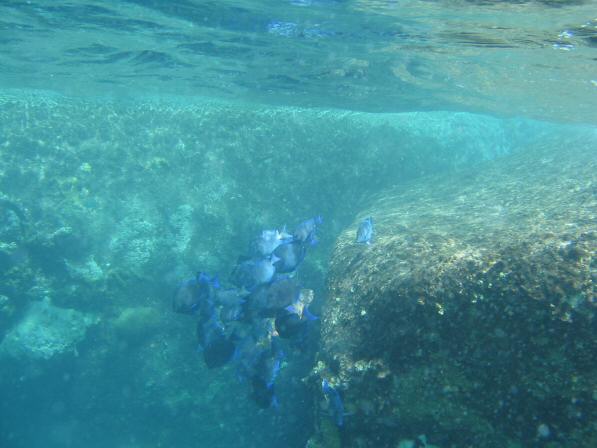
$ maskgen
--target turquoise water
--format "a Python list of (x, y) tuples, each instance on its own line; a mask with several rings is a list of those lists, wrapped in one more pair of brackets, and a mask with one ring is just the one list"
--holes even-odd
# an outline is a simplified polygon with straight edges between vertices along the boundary
[[(597, 21), (594, 1), (367, 1), (363, 0), (189, 1), (5, 1), (0, 6), (0, 447), (242, 447), (495, 446), (593, 446), (596, 436), (594, 366), (579, 364), (560, 369), (554, 352), (549, 359), (566, 393), (554, 399), (552, 391), (517, 393), (523, 386), (499, 385), (512, 393), (496, 406), (462, 408), (475, 418), (448, 420), (447, 413), (384, 409), (366, 387), (341, 371), (355, 372), (338, 361), (337, 370), (320, 367), (340, 351), (329, 332), (336, 324), (329, 285), (339, 281), (328, 269), (331, 256), (344, 248), (337, 238), (391, 193), (405, 191), (418, 211), (415, 192), (467, 185), (473, 174), (521, 159), (520, 182), (524, 186), (530, 171), (554, 168), (565, 192), (578, 191), (556, 214), (555, 206), (537, 211), (537, 234), (560, 236), (574, 263), (558, 271), (568, 306), (553, 320), (574, 322), (584, 303), (591, 309), (595, 295), (595, 175), (569, 162), (568, 149), (573, 144), (591, 165), (597, 144)], [(172, 312), (172, 293), (199, 271), (218, 274), (225, 288), (231, 286), (229, 275), (255, 236), (265, 229), (294, 229), (301, 221), (318, 216), (324, 217), (297, 275), (301, 288), (315, 291), (311, 311), (321, 318), (308, 324), (302, 337), (282, 341), (285, 355), (275, 378), (276, 404), (258, 405), (251, 380), (238, 357), (218, 368), (207, 369), (204, 351), (197, 351), (197, 316)], [(515, 196), (470, 208), (491, 211), (491, 219), (508, 228), (519, 200)], [(321, 379), (333, 379), (347, 413), (342, 426), (329, 417), (331, 395), (322, 394)], [(225, 324), (238, 350), (242, 336), (268, 321), (268, 315)], [(540, 224), (572, 210), (587, 210), (582, 221), (566, 222), (561, 229)], [(537, 385), (551, 372), (549, 364), (525, 379)], [(594, 355), (594, 332), (579, 353)], [(440, 208), (420, 214), (421, 227), (429, 216), (440, 215)], [(575, 345), (586, 333), (564, 332)], [(510, 395), (521, 396), (507, 415), (502, 406), (515, 400)], [(522, 277), (532, 278), (542, 267), (531, 266)], [(560, 330), (555, 323), (538, 340)], [(460, 379), (463, 392), (475, 378)], [(400, 390), (405, 401), (417, 390)], [(267, 345), (281, 337), (267, 333)], [(489, 182), (477, 189), (493, 190)], [(499, 338), (503, 329), (490, 328)]]
[(104, 95), (118, 99), (141, 94), (195, 96), (199, 95), (277, 105), (314, 106), (378, 112), (398, 112), (418, 110), (463, 110), (509, 116), (520, 115), (557, 121), (594, 122), (595, 68), (595, 4), (591, 1), (539, 1), (535, 2), (461, 1), (276, 1), (167, 2), (153, 1), (104, 2), (2, 2), (2, 50), (3, 84), (7, 87), (48, 89), (71, 95)]

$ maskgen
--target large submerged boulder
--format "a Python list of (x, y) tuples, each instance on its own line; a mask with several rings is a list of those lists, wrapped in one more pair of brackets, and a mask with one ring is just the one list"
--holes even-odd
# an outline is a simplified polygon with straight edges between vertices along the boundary
[[(343, 427), (333, 430), (326, 412), (320, 412), (320, 430), (310, 446), (335, 445), (338, 436), (346, 447), (397, 447), (424, 434), (431, 445), (464, 447), (547, 446), (597, 446), (597, 300), (596, 296), (597, 272), (597, 137), (592, 130), (574, 140), (551, 141), (458, 175), (422, 179), (382, 194), (337, 240), (329, 272), (329, 303), (322, 317), (322, 345), (314, 375), (325, 379), (342, 394), (346, 416)], [(375, 238), (371, 246), (354, 242), (359, 220), (371, 215), (376, 223)]]

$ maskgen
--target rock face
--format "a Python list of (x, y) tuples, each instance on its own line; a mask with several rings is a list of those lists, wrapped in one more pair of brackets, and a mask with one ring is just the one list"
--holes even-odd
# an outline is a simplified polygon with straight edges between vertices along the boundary
[[(329, 227), (341, 229), (355, 212), (356, 199), (399, 181), (429, 173), (455, 169), (468, 163), (497, 158), (523, 147), (530, 133), (552, 133), (558, 127), (532, 121), (504, 120), (462, 113), (371, 114), (261, 107), (243, 108), (227, 103), (206, 102), (183, 104), (167, 102), (125, 103), (86, 101), (32, 94), (3, 95), (0, 91), (0, 225), (0, 293), (14, 300), (14, 313), (0, 315), (0, 337), (12, 326), (29, 301), (48, 295), (55, 305), (103, 312), (112, 307), (131, 306), (131, 298), (168, 295), (176, 281), (199, 268), (215, 272), (232, 263), (240, 248), (249, 243), (230, 236), (251, 235), (256, 230), (295, 221), (300, 217), (321, 214)], [(42, 285), (43, 295), (31, 290), (31, 285)]]
[[(194, 324), (171, 313), (171, 295), (178, 282), (201, 270), (227, 277), (229, 269), (256, 231), (320, 214), (326, 219), (320, 246), (305, 266), (305, 283), (321, 291), (332, 236), (344, 227), (370, 194), (424, 175), (445, 172), (515, 153), (532, 139), (561, 132), (561, 126), (521, 120), (503, 120), (463, 113), (372, 114), (255, 106), (240, 107), (236, 103), (148, 101), (142, 102), (87, 100), (37, 94), (0, 94), (0, 342), (0, 446), (47, 446), (48, 434), (70, 421), (77, 421), (75, 442), (82, 446), (130, 445), (133, 438), (138, 446), (194, 446), (198, 440), (207, 447), (268, 446), (276, 439), (294, 447), (307, 438), (309, 402), (305, 401), (303, 384), (293, 385), (310, 368), (310, 361), (285, 366), (280, 379), (293, 387), (280, 387), (282, 410), (274, 416), (258, 413), (232, 372), (208, 371), (196, 352)], [(64, 403), (48, 416), (55, 403)]]
[[(442, 177), (424, 179), (383, 194), (339, 237), (332, 257), (329, 278), (329, 304), (322, 318), (322, 345), (315, 373), (341, 391), (348, 416), (340, 433), (344, 446), (399, 446), (400, 440), (426, 434), (429, 443), (441, 446), (597, 446), (597, 338), (596, 334), (597, 234), (597, 139), (593, 131), (576, 139), (537, 146), (469, 172)], [(376, 221), (376, 234), (372, 246), (355, 243), (357, 224), (368, 215)], [(321, 413), (320, 434), (312, 439), (324, 445), (339, 435), (330, 434), (329, 418)]]
[(61, 355), (76, 352), (76, 345), (84, 339), (88, 327), (96, 323), (98, 319), (71, 309), (64, 309), (56, 307), (46, 302), (31, 302), (24, 317), (4, 338), (0, 344), (0, 359), (7, 357), (28, 361), (43, 360), (48, 360)]

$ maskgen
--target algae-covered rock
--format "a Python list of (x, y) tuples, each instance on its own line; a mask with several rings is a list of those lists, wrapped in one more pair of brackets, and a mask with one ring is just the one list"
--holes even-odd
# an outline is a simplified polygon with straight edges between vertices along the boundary
[(96, 323), (96, 318), (75, 310), (55, 307), (46, 301), (32, 302), (23, 317), (6, 335), (0, 345), (0, 358), (8, 356), (17, 359), (28, 361), (48, 360), (63, 354), (71, 354), (76, 352), (77, 346), (85, 337), (88, 327)]
[(146, 306), (140, 306), (136, 307), (124, 308), (112, 323), (114, 329), (118, 337), (122, 339), (124, 342), (133, 343), (139, 342), (157, 333), (162, 323), (163, 325), (163, 318), (157, 309)]
[[(554, 140), (550, 145), (536, 146), (496, 162), (456, 175), (424, 179), (382, 194), (338, 240), (331, 261), (329, 279), (329, 304), (322, 318), (322, 346), (315, 375), (328, 378), (342, 390), (346, 409), (355, 415), (346, 418), (344, 431), (346, 446), (396, 446), (399, 440), (427, 433), (429, 442), (441, 446), (510, 446), (549, 443), (553, 446), (590, 446), (597, 434), (597, 372), (596, 299), (597, 265), (597, 163), (595, 134), (589, 132), (563, 146)], [(355, 243), (357, 223), (365, 216), (373, 216), (377, 229), (372, 246)]]
[[(243, 237), (264, 228), (295, 222), (308, 216), (323, 215), (330, 234), (341, 228), (359, 208), (359, 199), (383, 187), (428, 173), (452, 170), (469, 163), (495, 159), (518, 150), (533, 134), (549, 135), (560, 127), (528, 120), (505, 120), (475, 114), (442, 112), (397, 114), (376, 114), (252, 105), (240, 108), (236, 104), (202, 99), (185, 103), (165, 98), (135, 102), (67, 98), (42, 92), (5, 92), (0, 95), (0, 241), (0, 294), (15, 296), (14, 291), (26, 291), (42, 274), (47, 281), (52, 302), (58, 306), (102, 313), (113, 306), (141, 305), (147, 296), (159, 301), (181, 279), (198, 269), (213, 272), (227, 270), (248, 243)], [(322, 248), (306, 267), (323, 281), (324, 261), (331, 239), (322, 238)], [(4, 272), (16, 268), (36, 273), (31, 277), (13, 273)]]

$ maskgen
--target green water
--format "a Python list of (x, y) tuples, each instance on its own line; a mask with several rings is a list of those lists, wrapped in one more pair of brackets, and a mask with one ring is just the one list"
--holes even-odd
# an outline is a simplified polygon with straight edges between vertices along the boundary
[[(278, 409), (258, 409), (232, 365), (208, 370), (196, 348), (195, 317), (172, 313), (171, 298), (177, 284), (200, 270), (226, 277), (254, 234), (322, 215), (319, 241), (300, 268), (300, 284), (315, 291), (314, 314), (324, 313), (328, 302), (328, 261), (340, 233), (385, 192), (416, 184), (433, 190), (435, 176), (453, 176), (453, 185), (476, 170), (524, 152), (532, 145), (549, 148), (549, 163), (558, 164), (556, 153), (578, 139), (597, 149), (597, 26), (594, 1), (541, 1), (533, 2), (309, 0), (283, 1), (4, 1), (0, 3), (0, 447), (167, 447), (374, 446), (375, 435), (357, 428), (362, 409), (350, 408), (344, 427), (329, 437), (330, 420), (321, 413), (324, 402), (315, 373), (322, 321), (311, 326), (308, 340), (288, 352), (276, 384)], [(531, 435), (508, 434), (513, 446), (579, 446), (567, 432), (534, 435), (543, 421), (530, 419)], [(395, 440), (377, 446), (399, 447), (423, 433), (434, 434), (434, 426), (422, 420), (399, 429)], [(434, 446), (463, 446), (461, 439), (435, 435)], [(478, 424), (488, 434), (505, 430), (486, 422)], [(594, 428), (597, 422), (580, 417), (578, 427)], [(587, 391), (593, 384), (572, 368)], [(587, 428), (586, 445), (597, 439)], [(594, 176), (583, 188), (595, 188)]]

